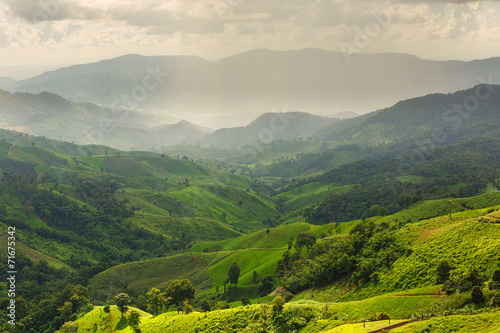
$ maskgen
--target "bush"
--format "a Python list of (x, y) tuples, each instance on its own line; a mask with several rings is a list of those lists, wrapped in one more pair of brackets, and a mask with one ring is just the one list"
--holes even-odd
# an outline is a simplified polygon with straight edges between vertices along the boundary
[(105, 306), (104, 307), (104, 312), (106, 313), (110, 313), (110, 307), (111, 306), (107, 305)]
[(274, 279), (272, 275), (269, 275), (262, 277), (260, 283), (257, 288), (257, 291), (260, 296), (264, 296), (273, 291), (274, 287)]
[(218, 301), (214, 307), (213, 306), (213, 310), (217, 310), (228, 309), (230, 308), (229, 304), (225, 301)]
[(243, 297), (240, 299), (243, 306), (246, 306), (251, 304), (251, 302), (248, 297)]
[(189, 313), (193, 312), (193, 306), (188, 302), (190, 301), (186, 300), (183, 305), (183, 310), (185, 314), (189, 314)]
[(201, 300), (198, 304), (199, 309), (203, 312), (207, 312), (211, 311), (211, 307), (207, 300)]
[(450, 277), (450, 272), (452, 269), (448, 262), (449, 261), (443, 260), (438, 263), (437, 270), (437, 275), (436, 282), (437, 284), (441, 284), (448, 280)]
[(472, 289), (471, 295), (473, 303), (477, 305), (483, 304), (485, 300), (484, 295), (480, 287), (478, 286), (474, 286)]
[(378, 313), (376, 317), (377, 322), (378, 321), (383, 320), (389, 320), (389, 324), (390, 322), (390, 316), (388, 314), (384, 313)]
[(280, 296), (276, 296), (273, 301), (273, 305), (272, 310), (273, 308), (273, 313), (279, 314), (283, 309), (284, 305), (286, 302), (284, 298)]

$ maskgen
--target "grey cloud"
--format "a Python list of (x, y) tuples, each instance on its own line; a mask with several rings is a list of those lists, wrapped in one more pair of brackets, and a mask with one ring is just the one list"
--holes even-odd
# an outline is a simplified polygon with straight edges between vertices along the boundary
[(83, 7), (77, 4), (59, 0), (5, 0), (11, 14), (32, 23), (38, 23), (42, 21), (55, 21), (69, 19), (85, 19), (83, 20), (93, 19), (98, 17), (102, 14), (97, 10)]
[(213, 17), (197, 17), (189, 16), (183, 13), (173, 13), (165, 10), (144, 8), (140, 9), (134, 8), (118, 8), (107, 12), (113, 19), (125, 22), (131, 25), (146, 28), (149, 33), (158, 35), (167, 34), (172, 34), (180, 31), (188, 33), (206, 34), (222, 32), (224, 29), (224, 23), (220, 20), (218, 16), (214, 14)]

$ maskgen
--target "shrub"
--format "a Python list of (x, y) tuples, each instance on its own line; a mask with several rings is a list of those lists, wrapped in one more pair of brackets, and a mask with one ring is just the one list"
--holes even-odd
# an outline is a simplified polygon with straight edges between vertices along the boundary
[(283, 309), (284, 305), (286, 302), (284, 298), (280, 296), (276, 296), (273, 301), (273, 305), (272, 310), (273, 308), (273, 313), (279, 314)]
[(251, 303), (251, 302), (248, 297), (242, 297), (241, 300), (242, 305), (245, 306), (250, 305)]
[(437, 274), (436, 282), (437, 284), (441, 284), (450, 279), (450, 272), (452, 269), (448, 262), (449, 261), (443, 260), (438, 263), (436, 274)]
[(186, 300), (183, 305), (183, 310), (185, 314), (189, 314), (189, 313), (193, 312), (193, 306), (188, 302), (190, 301)]
[(229, 309), (230, 308), (229, 304), (225, 301), (218, 301), (214, 307), (212, 308), (215, 310)]
[(211, 307), (207, 300), (201, 300), (198, 304), (199, 309), (203, 312), (207, 312), (211, 311)]
[(389, 324), (390, 322), (390, 316), (388, 314), (384, 313), (378, 313), (376, 317), (377, 322), (378, 321), (383, 320), (389, 320)]
[(471, 296), (474, 303), (474, 304), (479, 305), (483, 303), (484, 303), (485, 299), (484, 300), (484, 295), (480, 287), (478, 286), (474, 286), (472, 289)]

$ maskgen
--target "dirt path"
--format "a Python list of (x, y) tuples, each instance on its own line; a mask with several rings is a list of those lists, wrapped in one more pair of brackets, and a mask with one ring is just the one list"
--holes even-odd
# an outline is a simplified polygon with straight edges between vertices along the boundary
[(13, 161), (14, 159), (11, 155), (12, 148), (16, 145), (14, 144), (13, 143), (9, 149), (8, 155)]
[(403, 322), (402, 322), (384, 327), (373, 331), (367, 332), (370, 333), (379, 333), (388, 332), (396, 328), (398, 328), (406, 325), (421, 320), (411, 320)]
[(197, 261), (202, 263), (207, 267), (210, 265), (205, 261), (196, 257), (196, 256), (191, 253), (191, 249), (193, 247), (191, 247), (189, 248), (188, 249), (189, 253), (193, 256), (193, 260), (194, 259)]

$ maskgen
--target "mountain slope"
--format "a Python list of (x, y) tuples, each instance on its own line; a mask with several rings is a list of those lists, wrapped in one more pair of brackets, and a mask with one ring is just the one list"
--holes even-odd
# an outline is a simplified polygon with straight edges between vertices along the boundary
[(165, 117), (145, 114), (130, 110), (109, 108), (90, 103), (75, 103), (51, 93), (43, 92), (38, 94), (18, 93), (11, 94), (5, 91), (0, 90), (0, 102), (2, 106), (0, 110), (0, 124), (2, 128), (16, 130), (40, 136), (46, 136), (53, 139), (60, 139), (81, 144), (105, 144), (121, 149), (152, 149), (170, 145), (179, 144), (185, 141), (192, 143), (200, 141), (202, 136), (211, 131), (184, 121), (171, 125), (166, 125), (170, 119)]
[(193, 57), (146, 57), (135, 55), (124, 56), (95, 63), (75, 66), (51, 72), (4, 87), (12, 90), (35, 93), (49, 91), (75, 101), (93, 101), (109, 106), (116, 105), (122, 94), (130, 96), (136, 87), (143, 87), (143, 80), (152, 74), (146, 68), (159, 69), (162, 73), (160, 83), (147, 91), (147, 96), (133, 105), (140, 109), (179, 115), (188, 112), (194, 115), (232, 114), (252, 112), (263, 112), (285, 106), (292, 109), (322, 114), (332, 114), (342, 111), (353, 111), (363, 113), (394, 104), (400, 100), (437, 92), (446, 93), (469, 87), (479, 83), (482, 77), (500, 77), (500, 58), (470, 61), (431, 61), (404, 54), (366, 54), (352, 55), (352, 63), (347, 63), (343, 53), (316, 49), (306, 49), (295, 51), (274, 51), (261, 49), (238, 54), (215, 62), (211, 62)]
[(340, 129), (334, 125), (328, 127), (315, 134), (316, 138), (360, 144), (375, 145), (379, 143), (393, 143), (405, 140), (411, 141), (422, 140), (421, 144), (442, 145), (454, 143), (467, 138), (480, 137), (499, 137), (500, 114), (497, 109), (500, 102), (500, 85), (478, 85), (474, 87), (449, 94), (434, 94), (402, 101), (389, 108), (380, 110), (375, 113), (346, 121), (344, 128)]
[(164, 80), (171, 71), (187, 66), (196, 66), (208, 63), (208, 61), (194, 56), (143, 56), (131, 54), (88, 64), (76, 65), (44, 73), (29, 79), (4, 84), (3, 86), (11, 90), (22, 92), (38, 93), (44, 91), (48, 91), (70, 99), (77, 102), (93, 102), (111, 106), (116, 105), (122, 94), (130, 95), (137, 86), (146, 88), (156, 86)]
[(212, 146), (216, 147), (237, 148), (241, 148), (246, 149), (245, 146), (258, 146), (270, 143), (277, 140), (290, 140), (305, 139), (309, 137), (314, 133), (331, 124), (339, 124), (341, 127), (342, 120), (317, 116), (308, 113), (300, 112), (286, 112), (284, 113), (265, 113), (257, 118), (245, 127), (241, 127), (220, 129), (204, 138), (202, 145), (206, 147)]

